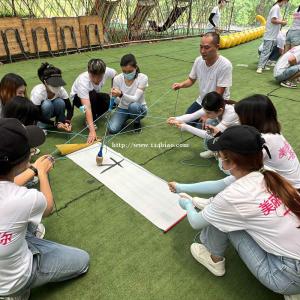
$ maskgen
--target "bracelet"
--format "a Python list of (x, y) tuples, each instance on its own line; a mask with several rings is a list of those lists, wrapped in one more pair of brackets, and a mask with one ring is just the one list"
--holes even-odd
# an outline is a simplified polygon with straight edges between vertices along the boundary
[(35, 167), (31, 165), (29, 168), (30, 169), (33, 171), (35, 176), (38, 176), (38, 171)]

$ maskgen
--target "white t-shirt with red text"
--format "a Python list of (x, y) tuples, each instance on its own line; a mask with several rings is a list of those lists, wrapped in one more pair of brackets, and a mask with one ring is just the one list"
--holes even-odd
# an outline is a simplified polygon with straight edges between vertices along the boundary
[(268, 192), (266, 188), (264, 177), (260, 172), (253, 172), (234, 182), (224, 190), (214, 197), (210, 204), (203, 209), (202, 214), (205, 220), (223, 232), (230, 232), (244, 230), (254, 239), (259, 246), (267, 252), (278, 256), (282, 256), (300, 260), (300, 229), (296, 228), (300, 225), (300, 220), (283, 204), (281, 200)]
[(282, 176), (292, 184), (296, 189), (300, 189), (300, 164), (298, 159), (293, 149), (286, 139), (285, 139), (283, 135), (279, 134), (273, 134), (270, 133), (266, 134), (262, 134), (262, 136), (265, 140), (271, 155), (271, 160), (265, 151), (264, 151), (264, 159), (263, 157), (265, 167), (271, 169), (275, 171)]
[(7, 181), (0, 181), (0, 295), (4, 296), (12, 294), (21, 289), (27, 282), (30, 277), (32, 268), (32, 260), (33, 256), (25, 239), (28, 223), (39, 224), (47, 205), (44, 195), (40, 192), (34, 189), (28, 189)]

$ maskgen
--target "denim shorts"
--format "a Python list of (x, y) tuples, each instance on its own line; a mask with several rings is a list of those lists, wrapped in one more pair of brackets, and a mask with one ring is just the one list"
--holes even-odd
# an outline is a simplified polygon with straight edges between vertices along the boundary
[(286, 40), (286, 44), (293, 45), (291, 46), (296, 46), (300, 45), (300, 30), (289, 30), (287, 34)]
[(277, 82), (281, 82), (287, 80), (293, 76), (297, 73), (300, 72), (300, 65), (295, 65), (288, 68), (287, 69), (277, 76), (275, 78)]

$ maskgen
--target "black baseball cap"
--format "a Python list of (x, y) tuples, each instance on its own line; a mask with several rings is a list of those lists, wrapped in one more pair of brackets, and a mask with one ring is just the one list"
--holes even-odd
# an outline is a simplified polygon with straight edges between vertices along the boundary
[(269, 151), (265, 145), (265, 141), (262, 137), (260, 132), (256, 128), (246, 125), (237, 125), (228, 128), (218, 137), (208, 140), (207, 145), (208, 149), (215, 152), (225, 150), (229, 150), (233, 152), (247, 155), (248, 154), (253, 154), (261, 151), (264, 147), (267, 151), (269, 156)]
[(0, 118), (0, 163), (7, 163), (11, 165), (15, 165), (25, 160), (28, 156), (30, 152), (30, 149), (39, 146), (44, 143), (45, 139), (45, 135), (42, 129), (38, 128), (37, 126), (31, 125), (25, 127), (18, 119), (10, 118)]
[(50, 75), (44, 79), (48, 85), (50, 85), (54, 87), (58, 87), (65, 86), (66, 84), (66, 82), (62, 79), (62, 75), (59, 73), (55, 74), (52, 74)]

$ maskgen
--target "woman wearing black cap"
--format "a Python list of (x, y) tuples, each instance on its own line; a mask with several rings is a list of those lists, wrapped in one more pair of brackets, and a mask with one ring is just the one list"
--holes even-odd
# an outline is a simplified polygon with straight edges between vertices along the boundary
[[(43, 129), (47, 129), (49, 126), (53, 126), (57, 128), (65, 131), (70, 132), (72, 128), (71, 123), (71, 119), (73, 115), (73, 110), (69, 98), (68, 94), (64, 88), (63, 88), (66, 84), (62, 77), (61, 70), (51, 65), (47, 63), (42, 63), (41, 67), (38, 70), (38, 76), (42, 83), (35, 86), (32, 90), (30, 99), (35, 105), (39, 107), (42, 116), (43, 122), (39, 122), (38, 126)], [(67, 110), (67, 117), (65, 114), (65, 110)], [(55, 121), (50, 120), (55, 117)]]
[(38, 173), (40, 185), (40, 191), (19, 186), (14, 183), (15, 176), (27, 168), (30, 155), (30, 148), (35, 147), (43, 142), (45, 138), (43, 131), (35, 126), (24, 127), (17, 119), (11, 119), (1, 118), (0, 123), (0, 241), (0, 299), (29, 299), (30, 289), (51, 282), (58, 282), (74, 278), (87, 272), (89, 264), (89, 256), (85, 251), (37, 238), (33, 233), (43, 217), (49, 216), (53, 208), (53, 197), (47, 174), (53, 168), (53, 160), (49, 156), (43, 158), (38, 167)]
[[(192, 243), (191, 252), (194, 258), (216, 276), (223, 276), (225, 272), (225, 262), (224, 253), (230, 241), (252, 274), (265, 286), (275, 292), (285, 295), (295, 295), (300, 293), (300, 196), (297, 190), (287, 181), (275, 172), (264, 169), (263, 164), (263, 148), (265, 148), (265, 141), (256, 129), (245, 125), (229, 127), (220, 137), (208, 141), (208, 148), (212, 151), (217, 152), (222, 162), (224, 168), (237, 178), (235, 182), (211, 199), (210, 203), (200, 212), (196, 211), (191, 200), (183, 198), (179, 199), (181, 207), (187, 211), (188, 220), (194, 229), (202, 229), (200, 237), (201, 243)], [(286, 296), (286, 299), (293, 299), (293, 296)]]

